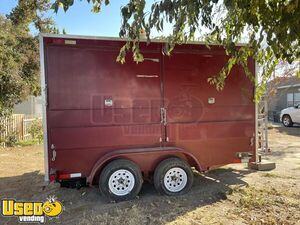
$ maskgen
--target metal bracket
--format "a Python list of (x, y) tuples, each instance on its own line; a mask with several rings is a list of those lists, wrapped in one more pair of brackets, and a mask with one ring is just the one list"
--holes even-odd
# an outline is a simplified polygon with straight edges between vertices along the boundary
[(43, 89), (44, 95), (45, 96), (44, 103), (47, 108), (48, 105), (48, 98), (47, 94), (48, 96), (47, 89), (47, 85), (46, 83)]
[(147, 60), (155, 62), (159, 62), (159, 59), (157, 58), (144, 58), (144, 60)]
[(167, 111), (164, 107), (164, 125), (167, 125)]
[(160, 111), (161, 123), (164, 123), (164, 108), (161, 108)]
[(161, 123), (165, 125), (167, 125), (167, 110), (165, 108), (161, 108)]

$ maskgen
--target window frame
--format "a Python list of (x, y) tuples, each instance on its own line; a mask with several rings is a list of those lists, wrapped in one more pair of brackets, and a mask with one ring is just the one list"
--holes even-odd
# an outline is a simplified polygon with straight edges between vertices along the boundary
[[(286, 105), (287, 107), (291, 107), (294, 106), (294, 93), (292, 92), (288, 93), (287, 92), (286, 99), (287, 100)], [(292, 100), (289, 100), (289, 96), (293, 97), (292, 98)], [(292, 104), (289, 104), (290, 103)]]

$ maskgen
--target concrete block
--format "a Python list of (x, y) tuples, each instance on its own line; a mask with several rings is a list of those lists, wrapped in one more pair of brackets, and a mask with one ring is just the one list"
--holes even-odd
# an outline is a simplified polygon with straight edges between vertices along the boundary
[(263, 160), (260, 162), (253, 162), (249, 163), (249, 168), (256, 170), (262, 171), (266, 171), (275, 169), (276, 168), (276, 164), (274, 162), (266, 161), (268, 160)]

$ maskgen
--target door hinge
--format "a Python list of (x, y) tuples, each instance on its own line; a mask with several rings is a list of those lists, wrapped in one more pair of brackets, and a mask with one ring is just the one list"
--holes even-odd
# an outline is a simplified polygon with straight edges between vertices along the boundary
[(161, 123), (165, 125), (167, 124), (167, 112), (165, 108), (161, 108)]

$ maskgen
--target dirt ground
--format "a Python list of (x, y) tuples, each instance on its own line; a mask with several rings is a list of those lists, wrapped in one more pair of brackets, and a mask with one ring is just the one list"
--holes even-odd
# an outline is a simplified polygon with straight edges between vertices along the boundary
[[(47, 220), (47, 223), (74, 224), (141, 224), (176, 224), (180, 225), (191, 224), (300, 224), (300, 127), (288, 128), (279, 127), (269, 130), (271, 153), (263, 157), (276, 162), (277, 166), (275, 170), (266, 172), (250, 170), (243, 165), (231, 165), (203, 174), (195, 173), (195, 182), (191, 191), (186, 195), (174, 197), (159, 196), (152, 185), (146, 183), (137, 199), (130, 201), (118, 203), (108, 203), (99, 193), (97, 188), (87, 188), (75, 189), (61, 188), (57, 185), (50, 185), (43, 188), (43, 153), (42, 146), (38, 146), (8, 149), (0, 149), (0, 198), (13, 198), (19, 200), (35, 200), (44, 201), (48, 195), (55, 195), (64, 204), (64, 210), (59, 219)], [(17, 218), (4, 218), (0, 215), (0, 224), (17, 224)]]

